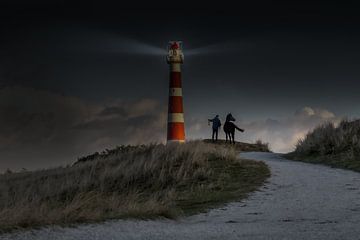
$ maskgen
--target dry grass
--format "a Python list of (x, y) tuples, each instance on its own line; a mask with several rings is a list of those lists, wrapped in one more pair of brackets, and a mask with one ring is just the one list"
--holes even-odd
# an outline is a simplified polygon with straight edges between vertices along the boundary
[(234, 147), (236, 151), (241, 152), (270, 152), (269, 145), (268, 143), (265, 143), (260, 140), (258, 140), (254, 143), (235, 142), (232, 146), (230, 143), (220, 139), (215, 142), (214, 142), (210, 139), (205, 139), (204, 142), (212, 144), (220, 145), (226, 147), (230, 146)]
[(308, 133), (304, 139), (299, 141), (294, 152), (287, 154), (286, 156), (291, 159), (304, 161), (308, 162), (326, 164), (335, 167), (337, 167), (360, 171), (360, 120), (353, 121), (343, 120), (337, 128), (331, 123), (327, 123), (320, 126)]
[(247, 193), (254, 190), (263, 183), (269, 175), (269, 171), (265, 164), (252, 161), (236, 160), (236, 149), (210, 145), (200, 142), (191, 142), (186, 144), (137, 146), (133, 147), (121, 147), (92, 155), (81, 159), (72, 166), (38, 171), (6, 174), (0, 175), (0, 231), (8, 231), (19, 228), (33, 227), (54, 224), (70, 224), (84, 222), (92, 222), (115, 218), (144, 218), (161, 217), (174, 218), (180, 215), (189, 214), (205, 210), (231, 200), (235, 200), (245, 197)]

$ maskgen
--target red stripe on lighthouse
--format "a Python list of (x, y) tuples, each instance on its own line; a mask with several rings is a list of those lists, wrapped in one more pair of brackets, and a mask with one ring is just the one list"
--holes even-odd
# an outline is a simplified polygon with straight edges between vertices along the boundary
[(169, 106), (168, 113), (183, 113), (183, 105), (182, 96), (170, 96), (169, 99)]
[(168, 137), (167, 135), (168, 141), (178, 140), (176, 141), (184, 141), (185, 139), (185, 132), (184, 125), (183, 121), (182, 123), (178, 122), (180, 123), (168, 123)]
[(170, 72), (170, 88), (180, 88), (182, 87), (181, 78), (181, 72)]

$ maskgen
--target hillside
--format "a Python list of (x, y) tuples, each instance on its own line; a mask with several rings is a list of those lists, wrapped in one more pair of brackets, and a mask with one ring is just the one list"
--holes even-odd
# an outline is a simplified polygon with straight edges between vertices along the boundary
[(307, 134), (304, 139), (299, 141), (294, 152), (285, 155), (287, 158), (301, 161), (324, 164), (336, 167), (360, 171), (360, 120), (350, 121), (344, 120), (336, 127), (331, 123), (323, 124)]
[(223, 147), (219, 145), (211, 145), (198, 141), (184, 144), (158, 145), (123, 146), (81, 158), (72, 166), (30, 172), (12, 173), (0, 175), (0, 232), (16, 229), (56, 224), (65, 225), (77, 223), (102, 221), (107, 219), (124, 218), (147, 218), (162, 217), (171, 218), (201, 212), (228, 202), (240, 200), (263, 184), (270, 174), (268, 167), (264, 163), (254, 161), (237, 159), (237, 153), (234, 147)]

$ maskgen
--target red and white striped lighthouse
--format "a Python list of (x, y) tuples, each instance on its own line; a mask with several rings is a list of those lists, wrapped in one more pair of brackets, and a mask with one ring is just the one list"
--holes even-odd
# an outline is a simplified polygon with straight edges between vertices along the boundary
[(181, 74), (181, 64), (183, 63), (182, 42), (178, 41), (170, 41), (168, 45), (168, 50), (167, 61), (170, 67), (169, 97), (168, 108), (168, 118), (167, 139), (168, 143), (171, 142), (185, 142), (184, 114), (183, 109), (182, 87)]

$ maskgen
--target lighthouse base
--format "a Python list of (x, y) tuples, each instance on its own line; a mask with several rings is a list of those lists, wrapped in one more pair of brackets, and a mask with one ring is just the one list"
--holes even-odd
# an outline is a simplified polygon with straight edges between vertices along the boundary
[(167, 140), (167, 144), (178, 143), (185, 143), (185, 140)]

